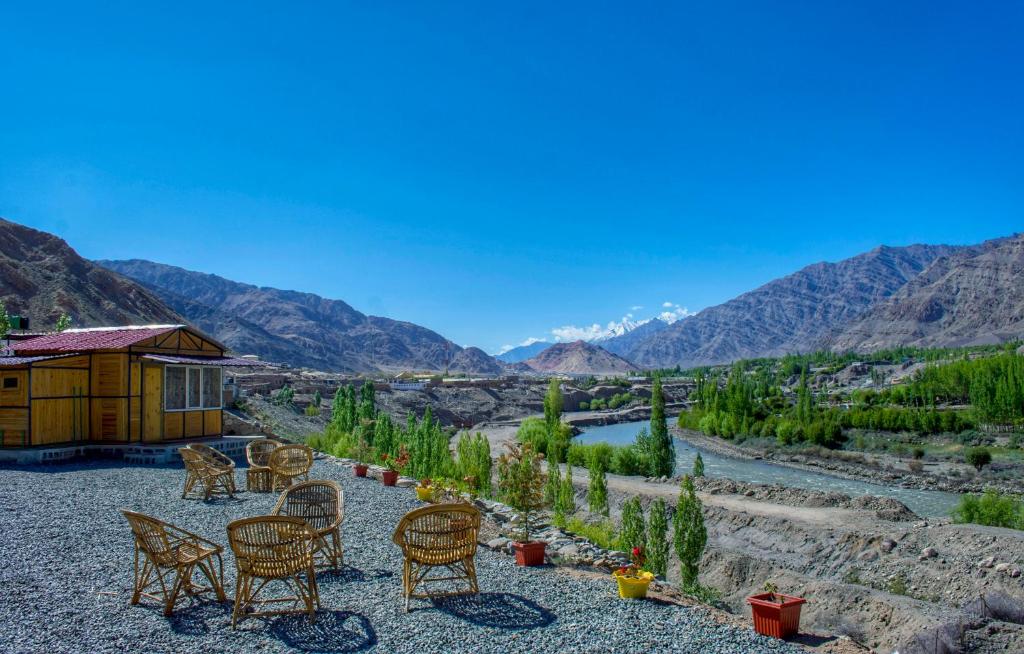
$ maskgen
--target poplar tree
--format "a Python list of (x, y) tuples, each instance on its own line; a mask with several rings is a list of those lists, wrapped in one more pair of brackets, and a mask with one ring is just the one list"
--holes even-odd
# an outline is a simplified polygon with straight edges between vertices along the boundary
[(571, 516), (576, 513), (575, 490), (573, 483), (573, 477), (571, 464), (566, 463), (566, 473), (562, 478), (555, 506), (556, 515), (562, 516), (563, 518)]
[(633, 497), (625, 502), (622, 508), (621, 529), (620, 547), (624, 552), (631, 553), (634, 547), (646, 548), (647, 530), (642, 506), (639, 497)]
[(656, 575), (664, 578), (667, 573), (667, 567), (669, 548), (667, 537), (668, 524), (666, 506), (663, 498), (657, 498), (650, 504), (647, 534), (646, 559), (649, 571)]
[(588, 506), (591, 512), (607, 516), (609, 513), (606, 476), (604, 465), (599, 458), (594, 457), (589, 466)]
[(693, 467), (693, 477), (696, 478), (700, 477), (704, 477), (705, 473), (705, 468), (703, 459), (700, 453), (698, 452), (694, 460)]
[(681, 565), (681, 577), (684, 588), (696, 586), (698, 580), (699, 566), (707, 541), (707, 533), (703, 517), (702, 504), (696, 494), (692, 478), (687, 474), (683, 480), (676, 509), (673, 527), (674, 531), (674, 548)]
[(672, 475), (675, 467), (675, 452), (672, 438), (668, 431), (667, 422), (665, 414), (665, 402), (660, 377), (655, 376), (652, 386), (651, 409), (651, 475), (658, 477)]

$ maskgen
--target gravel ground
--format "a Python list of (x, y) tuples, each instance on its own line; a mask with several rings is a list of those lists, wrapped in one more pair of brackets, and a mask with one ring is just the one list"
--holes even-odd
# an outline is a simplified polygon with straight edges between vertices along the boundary
[[(0, 469), (0, 561), (0, 652), (116, 652), (350, 652), (368, 650), (387, 652), (698, 652), (702, 654), (804, 651), (796, 646), (757, 636), (750, 630), (718, 624), (704, 611), (670, 604), (618, 600), (612, 581), (585, 579), (556, 568), (517, 569), (510, 557), (481, 548), (476, 556), (481, 596), (413, 603), (414, 610), (406, 615), (400, 595), (401, 555), (389, 536), (402, 514), (418, 505), (411, 489), (385, 488), (376, 480), (354, 478), (349, 469), (318, 460), (312, 477), (339, 480), (346, 494), (346, 518), (342, 532), (348, 567), (343, 572), (318, 574), (322, 606), (314, 626), (298, 615), (244, 620), (236, 631), (230, 628), (231, 603), (183, 600), (171, 618), (164, 618), (154, 601), (130, 607), (132, 544), (129, 528), (117, 509), (124, 507), (149, 513), (226, 545), (226, 525), (231, 519), (267, 513), (276, 500), (272, 494), (241, 493), (235, 500), (182, 500), (179, 496), (184, 473), (181, 468), (127, 467), (114, 462), (95, 462), (46, 467)], [(225, 556), (225, 587), (230, 597), (234, 587), (234, 561), (229, 552)], [(238, 469), (238, 483), (244, 483), (244, 470)]]

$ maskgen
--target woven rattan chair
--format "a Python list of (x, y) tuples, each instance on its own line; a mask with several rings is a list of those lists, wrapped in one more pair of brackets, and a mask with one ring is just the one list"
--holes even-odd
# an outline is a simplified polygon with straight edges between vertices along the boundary
[(201, 490), (203, 499), (208, 501), (212, 495), (223, 493), (232, 498), (234, 492), (233, 471), (211, 465), (207, 459), (194, 450), (186, 447), (179, 449), (186, 471), (186, 475), (182, 498), (186, 498), (195, 490)]
[[(147, 515), (126, 510), (121, 510), (134, 533), (134, 583), (131, 604), (138, 604), (142, 596), (162, 602), (164, 616), (171, 616), (176, 600), (182, 591), (190, 595), (213, 591), (218, 601), (226, 601), (223, 585), (222, 547), (197, 535)], [(203, 587), (192, 584), (196, 568), (209, 580), (210, 587)]]
[(292, 485), (295, 481), (308, 479), (308, 475), (313, 463), (313, 450), (307, 446), (300, 444), (284, 445), (274, 449), (269, 458), (268, 465), (271, 470), (273, 491), (280, 491)]
[(190, 449), (196, 452), (202, 456), (212, 468), (222, 470), (229, 473), (227, 478), (230, 480), (232, 494), (236, 491), (235, 480), (234, 481), (235, 462), (228, 456), (216, 449), (207, 445), (200, 443), (194, 443), (187, 446)]
[(344, 516), (344, 495), (339, 485), (333, 481), (313, 480), (300, 483), (284, 490), (271, 514), (302, 518), (309, 524), (322, 540), (317, 556), (325, 560), (325, 564), (336, 570), (343, 564), (343, 553), (340, 529)]
[(271, 452), (281, 445), (278, 441), (267, 439), (259, 439), (249, 442), (246, 448), (246, 456), (249, 465), (246, 476), (246, 487), (248, 491), (259, 492), (271, 492), (271, 470), (268, 464)]
[[(432, 505), (413, 510), (404, 516), (394, 532), (393, 541), (402, 549), (404, 557), (403, 584), (406, 612), (412, 598), (426, 599), (432, 597), (462, 594), (474, 594), (479, 592), (474, 562), (481, 519), (479, 511), (471, 504), (457, 503)], [(417, 588), (431, 582), (453, 582), (468, 581), (469, 588), (464, 590), (416, 593)], [(447, 570), (448, 576), (427, 577), (432, 568), (443, 568)]]
[[(312, 622), (320, 602), (315, 576), (314, 555), (320, 545), (320, 538), (304, 519), (286, 516), (262, 516), (233, 521), (227, 525), (230, 546), (236, 558), (237, 577), (234, 609), (232, 616), (233, 628), (241, 617), (307, 612)], [(292, 594), (259, 599), (261, 592), (269, 593), (268, 586), (285, 585)], [(272, 606), (285, 605), (283, 609), (256, 610), (265, 606)]]

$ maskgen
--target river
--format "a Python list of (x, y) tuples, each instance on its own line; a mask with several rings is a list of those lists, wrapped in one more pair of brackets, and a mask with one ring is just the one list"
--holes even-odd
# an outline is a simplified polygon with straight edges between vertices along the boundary
[[(691, 470), (696, 453), (700, 450), (705, 466), (705, 474), (710, 477), (722, 477), (745, 482), (763, 484), (775, 484), (821, 491), (833, 491), (853, 496), (872, 495), (896, 498), (919, 515), (928, 517), (947, 516), (960, 498), (954, 493), (893, 487), (863, 481), (846, 479), (821, 473), (801, 470), (764, 461), (727, 457), (696, 448), (684, 441), (675, 438), (676, 468), (680, 473)], [(574, 440), (581, 443), (605, 442), (614, 445), (630, 445), (641, 427), (650, 428), (650, 421), (639, 421), (600, 426), (586, 427)]]

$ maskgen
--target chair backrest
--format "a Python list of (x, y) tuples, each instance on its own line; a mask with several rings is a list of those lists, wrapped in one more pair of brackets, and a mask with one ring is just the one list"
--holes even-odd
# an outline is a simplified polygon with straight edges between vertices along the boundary
[(299, 444), (281, 445), (274, 449), (269, 458), (268, 465), (274, 473), (289, 476), (297, 476), (307, 473), (313, 465), (313, 454), (312, 449), (305, 445)]
[(211, 463), (198, 452), (188, 447), (179, 448), (179, 453), (187, 470), (197, 475), (202, 476), (209, 475)]
[(235, 466), (232, 459), (218, 450), (202, 443), (192, 443), (186, 447), (197, 453), (201, 456), (211, 465), (222, 468)]
[(302, 518), (315, 530), (319, 532), (334, 528), (341, 522), (344, 516), (344, 493), (336, 482), (325, 480), (312, 480), (289, 487), (280, 496), (272, 514)]
[(309, 569), (313, 564), (313, 557), (317, 536), (309, 525), (301, 518), (285, 516), (259, 516), (234, 521), (228, 524), (227, 529), (229, 544), (237, 559), (237, 565), (240, 572), (260, 577), (280, 578), (290, 576)]
[(272, 439), (258, 439), (248, 443), (246, 447), (246, 454), (247, 460), (250, 466), (263, 467), (267, 467), (270, 455), (274, 450), (282, 444)]
[(174, 562), (175, 558), (166, 529), (167, 523), (148, 515), (127, 510), (122, 510), (122, 513), (128, 522), (135, 537), (138, 547), (149, 554), (158, 565), (168, 565)]
[(416, 509), (406, 514), (396, 528), (393, 539), (402, 549), (405, 556), (418, 562), (433, 565), (446, 565), (475, 555), (481, 519), (480, 511), (470, 504), (455, 503), (432, 505)]

